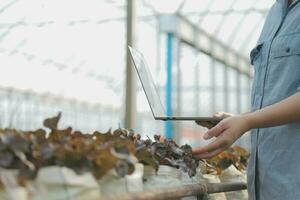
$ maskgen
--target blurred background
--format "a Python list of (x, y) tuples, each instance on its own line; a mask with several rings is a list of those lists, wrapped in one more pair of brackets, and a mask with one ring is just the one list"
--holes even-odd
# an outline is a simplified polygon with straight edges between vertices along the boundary
[[(103, 131), (120, 127), (132, 128), (146, 137), (158, 133), (174, 139), (180, 143), (188, 143), (194, 146), (203, 144), (202, 135), (207, 129), (198, 126), (193, 122), (172, 122), (168, 123), (154, 120), (142, 89), (127, 52), (127, 45), (133, 46), (144, 54), (160, 95), (161, 100), (168, 113), (178, 116), (210, 116), (219, 110), (236, 114), (250, 111), (250, 95), (253, 70), (249, 62), (249, 54), (257, 40), (267, 13), (274, 0), (228, 0), (224, 1), (212, 0), (61, 0), (1, 0), (0, 8), (0, 126), (29, 130), (40, 128), (44, 118), (53, 116), (62, 111), (61, 127), (71, 126), (84, 132)], [(249, 136), (245, 135), (237, 143), (249, 148)]]

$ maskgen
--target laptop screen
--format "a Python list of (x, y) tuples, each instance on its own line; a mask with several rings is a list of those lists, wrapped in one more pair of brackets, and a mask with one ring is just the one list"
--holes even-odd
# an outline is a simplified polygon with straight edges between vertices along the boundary
[(130, 51), (135, 67), (137, 72), (144, 91), (154, 117), (166, 117), (165, 112), (158, 93), (153, 80), (149, 69), (142, 54), (136, 50), (130, 47), (128, 47)]

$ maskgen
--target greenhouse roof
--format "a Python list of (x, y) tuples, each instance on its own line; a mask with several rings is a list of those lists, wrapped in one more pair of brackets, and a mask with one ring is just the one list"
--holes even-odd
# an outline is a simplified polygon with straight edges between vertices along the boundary
[(158, 0), (144, 0), (144, 3), (149, 6), (158, 13), (178, 13), (186, 18), (197, 26), (226, 44), (240, 52), (242, 52), (248, 57), (250, 50), (256, 42), (257, 39), (261, 30), (268, 11), (274, 2), (274, 0), (228, 0), (224, 1), (216, 0), (166, 0), (162, 1)]
[[(30, 89), (39, 93), (49, 93), (70, 98), (79, 98), (87, 101), (113, 105), (120, 105), (123, 95), (124, 83), (126, 32), (125, 26), (126, 18), (126, 0), (91, 0), (85, 1), (63, 0), (42, 0), (38, 1), (32, 0), (23, 1), (17, 0), (2, 0), (0, 4), (0, 57), (1, 61), (0, 72), (0, 86), (5, 87), (15, 87), (19, 89)], [(137, 8), (138, 20), (151, 24), (152, 19), (161, 14), (178, 13), (198, 27), (237, 51), (248, 57), (250, 50), (256, 42), (268, 10), (271, 6), (274, 0), (186, 0), (143, 0), (138, 2)], [(149, 38), (148, 47), (145, 51), (152, 51), (156, 49), (152, 44), (155, 39), (144, 35), (143, 37)], [(142, 30), (140, 35), (150, 33), (155, 36), (155, 28)], [(104, 98), (103, 93), (108, 94)]]

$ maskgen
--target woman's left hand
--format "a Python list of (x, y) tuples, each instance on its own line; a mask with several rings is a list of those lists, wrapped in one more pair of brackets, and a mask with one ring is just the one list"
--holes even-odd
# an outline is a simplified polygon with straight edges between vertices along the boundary
[(203, 137), (206, 141), (207, 140), (213, 137), (217, 137), (214, 141), (207, 145), (202, 147), (195, 148), (193, 151), (194, 157), (200, 159), (209, 158), (214, 156), (220, 153), (228, 148), (240, 137), (246, 132), (251, 129), (250, 128), (246, 119), (247, 118), (242, 115), (238, 116), (229, 117), (223, 120), (214, 127), (205, 133)]

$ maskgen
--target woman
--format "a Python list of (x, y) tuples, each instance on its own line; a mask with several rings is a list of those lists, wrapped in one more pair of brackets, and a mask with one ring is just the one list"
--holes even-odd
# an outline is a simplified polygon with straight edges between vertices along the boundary
[(255, 73), (252, 92), (252, 111), (238, 116), (228, 117), (211, 129), (204, 135), (204, 139), (215, 137), (217, 138), (208, 145), (194, 149), (194, 155), (198, 158), (208, 158), (218, 154), (230, 146), (247, 131), (252, 130), (251, 135), (251, 156), (248, 168), (248, 186), (249, 198), (253, 200), (258, 200), (275, 199), (286, 200), (300, 199), (300, 85), (300, 5), (299, 1), (277, 0), (271, 9), (269, 13), (257, 45), (251, 52), (251, 63), (255, 68)]

